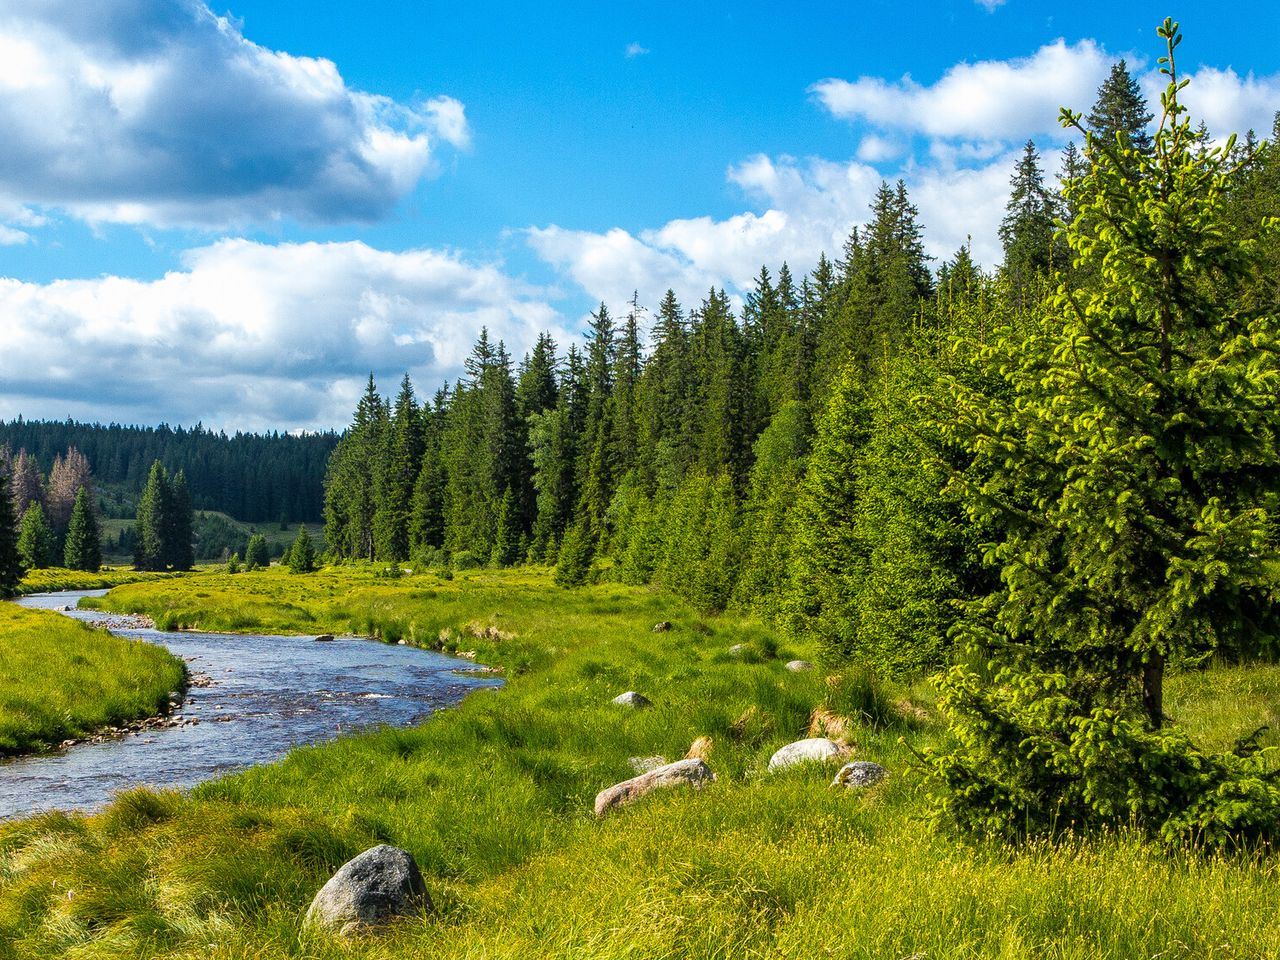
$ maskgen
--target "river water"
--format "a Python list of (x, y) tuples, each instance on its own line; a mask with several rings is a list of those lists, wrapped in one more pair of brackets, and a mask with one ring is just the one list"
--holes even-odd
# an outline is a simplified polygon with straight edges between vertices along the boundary
[[(492, 676), (456, 672), (475, 666), (466, 661), (411, 647), (347, 638), (318, 643), (311, 637), (172, 632), (135, 628), (113, 628), (113, 633), (162, 645), (186, 661), (194, 677), (207, 677), (211, 684), (189, 688), (179, 717), (200, 722), (176, 727), (150, 728), (105, 742), (80, 744), (61, 751), (0, 762), (0, 819), (52, 809), (92, 810), (106, 804), (116, 791), (137, 786), (186, 787), (228, 772), (280, 758), (294, 746), (328, 740), (344, 732), (381, 726), (411, 726), (443, 707), (454, 705), (473, 689), (501, 684)], [(21, 606), (59, 611), (93, 624), (120, 619), (108, 614), (74, 609), (81, 596), (100, 596), (107, 591), (79, 591), (28, 596), (19, 600)]]

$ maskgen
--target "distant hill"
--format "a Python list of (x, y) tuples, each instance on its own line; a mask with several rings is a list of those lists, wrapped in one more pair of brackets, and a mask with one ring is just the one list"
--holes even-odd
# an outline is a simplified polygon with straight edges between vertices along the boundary
[(339, 438), (334, 432), (301, 435), (236, 433), (232, 435), (197, 427), (99, 425), (67, 421), (0, 421), (0, 447), (26, 451), (37, 459), (43, 472), (48, 471), (55, 457), (74, 445), (90, 460), (103, 509), (108, 517), (132, 517), (151, 463), (159, 458), (169, 471), (184, 470), (195, 508), (223, 512), (251, 523), (318, 521), (322, 518), (322, 483), (329, 455)]

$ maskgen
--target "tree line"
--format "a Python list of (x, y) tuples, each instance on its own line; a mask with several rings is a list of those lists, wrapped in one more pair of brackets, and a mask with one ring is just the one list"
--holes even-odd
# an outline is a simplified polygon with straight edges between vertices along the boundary
[(292, 435), (213, 432), (199, 425), (192, 428), (86, 424), (73, 421), (35, 421), (20, 419), (0, 423), (0, 446), (13, 451), (24, 450), (35, 463), (49, 469), (56, 457), (74, 446), (93, 466), (100, 511), (107, 517), (133, 518), (153, 463), (159, 459), (170, 473), (184, 471), (195, 509), (221, 511), (246, 522), (317, 521), (322, 517), (322, 483), (327, 459), (338, 439), (334, 433)]
[(1207, 754), (1164, 723), (1163, 674), (1217, 657), (1264, 657), (1274, 650), (1280, 460), (1280, 350), (1275, 321), (1280, 152), (1253, 136), (1220, 144), (1187, 117), (1174, 67), (1177, 25), (1165, 22), (1167, 89), (1153, 112), (1123, 61), (1116, 63), (1088, 114), (1062, 114), (1076, 138), (1051, 184), (1030, 141), (1013, 170), (997, 271), (980, 270), (965, 247), (935, 267), (904, 183), (884, 184), (834, 262), (824, 255), (806, 277), (762, 268), (739, 313), (720, 289), (687, 308), (669, 290), (650, 318), (635, 296), (618, 318), (601, 303), (582, 348), (543, 336), (519, 363), (483, 330), (460, 378), (421, 404), (407, 375), (394, 399), (383, 399), (372, 379), (329, 463), (325, 484), (326, 542), (333, 557), (463, 567), (547, 562), (566, 587), (599, 577), (661, 584), (708, 610), (743, 609), (819, 646), (829, 658), (908, 678), (941, 670), (941, 704), (956, 745), (925, 758), (940, 818), (998, 834), (1053, 831), (1054, 825), (1133, 822), (1161, 836), (1218, 839), (1273, 831), (1280, 795), (1252, 741), (1227, 754)]
[(101, 541), (92, 472), (87, 460), (74, 446), (55, 456), (47, 478), (41, 474), (34, 459), (21, 449), (15, 457), (5, 446), (0, 449), (0, 529), (0, 561), (0, 595), (13, 590), (22, 571), (59, 565), (78, 570), (95, 571), (101, 566)]

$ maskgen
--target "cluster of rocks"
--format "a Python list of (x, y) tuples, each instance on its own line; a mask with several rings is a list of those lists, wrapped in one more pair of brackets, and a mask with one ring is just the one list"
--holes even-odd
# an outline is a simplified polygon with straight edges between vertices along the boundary
[[(320, 888), (305, 915), (303, 927), (344, 937), (377, 932), (398, 917), (435, 913), (434, 906), (413, 856), (405, 850), (381, 844), (348, 861)], [(636, 775), (598, 792), (593, 811), (599, 819), (658, 790), (681, 788), (700, 790), (717, 779), (708, 762), (714, 745), (710, 736), (696, 738), (685, 758), (670, 763), (662, 756), (631, 757), (629, 762)], [(772, 772), (805, 763), (824, 764), (847, 756), (852, 748), (824, 737), (812, 737), (785, 745), (773, 754), (767, 768)], [(846, 788), (868, 787), (882, 780), (888, 773), (881, 765), (866, 761), (855, 761), (842, 765), (831, 786)], [(613, 699), (613, 704), (631, 709), (651, 708), (653, 702), (637, 691), (628, 691)]]
[[(114, 631), (115, 630), (153, 629), (155, 625), (153, 619), (145, 615), (127, 614), (114, 614), (109, 616), (94, 619), (94, 625), (103, 628)], [(70, 606), (63, 609), (70, 610)]]

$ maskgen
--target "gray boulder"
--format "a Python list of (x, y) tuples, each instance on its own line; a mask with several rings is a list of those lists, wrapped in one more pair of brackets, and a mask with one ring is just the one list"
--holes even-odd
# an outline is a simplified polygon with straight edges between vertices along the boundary
[(833, 787), (859, 788), (872, 786), (882, 780), (889, 772), (880, 764), (868, 761), (856, 761), (844, 765), (838, 772), (832, 784)]
[(666, 632), (672, 630), (672, 624), (668, 621), (663, 621), (656, 623), (652, 629), (652, 632), (657, 633)]
[(802, 660), (793, 660), (786, 664), (787, 671), (797, 672), (810, 671), (815, 669), (814, 663)]
[(603, 817), (612, 810), (636, 801), (657, 789), (686, 786), (698, 789), (715, 780), (715, 775), (703, 760), (695, 758), (676, 761), (607, 788), (597, 795), (594, 806), (596, 817)]
[(306, 914), (304, 924), (344, 934), (382, 925), (397, 917), (411, 913), (421, 908), (435, 912), (416, 862), (407, 851), (387, 845), (379, 845), (359, 855), (341, 867), (316, 895)]
[(315, 642), (333, 642), (335, 638), (332, 634), (325, 634), (323, 635), (319, 635), (314, 638)]
[(768, 770), (775, 771), (803, 763), (823, 763), (844, 755), (847, 750), (828, 738), (809, 738), (787, 744), (775, 752), (769, 761)]
[(644, 709), (652, 706), (652, 702), (646, 697), (634, 691), (628, 691), (611, 700), (613, 704), (634, 709)]

